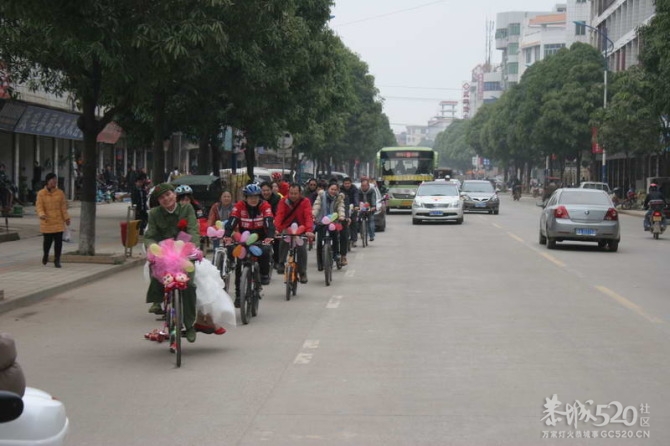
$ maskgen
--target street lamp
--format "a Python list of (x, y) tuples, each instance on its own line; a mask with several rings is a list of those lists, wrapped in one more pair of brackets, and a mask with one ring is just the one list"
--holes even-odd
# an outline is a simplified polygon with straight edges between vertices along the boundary
[[(603, 109), (607, 109), (608, 76), (608, 49), (610, 44), (613, 49), (614, 47), (614, 42), (608, 38), (607, 34), (594, 27), (588, 25), (583, 21), (573, 21), (573, 23), (590, 29), (598, 34), (606, 41), (604, 47), (604, 86)], [(602, 169), (601, 174), (602, 178), (602, 182), (607, 183), (606, 158), (606, 149), (602, 146)]]

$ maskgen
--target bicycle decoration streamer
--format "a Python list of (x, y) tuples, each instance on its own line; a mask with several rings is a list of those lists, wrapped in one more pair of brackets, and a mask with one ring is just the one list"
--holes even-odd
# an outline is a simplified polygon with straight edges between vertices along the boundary
[(193, 272), (195, 268), (194, 265), (190, 259), (202, 260), (203, 254), (193, 243), (180, 240), (166, 239), (157, 244), (151, 244), (147, 253), (147, 260), (152, 263), (152, 275), (157, 279), (162, 282), (166, 290), (177, 289), (185, 289), (189, 280), (188, 273)]
[(257, 233), (250, 233), (249, 231), (245, 231), (241, 234), (238, 232), (233, 233), (232, 236), (234, 240), (238, 244), (233, 250), (232, 255), (240, 260), (247, 256), (247, 248), (253, 256), (260, 257), (263, 253), (262, 248), (254, 244), (257, 242), (259, 237)]
[(341, 223), (337, 222), (339, 216), (337, 212), (334, 213), (323, 217), (321, 221), (321, 224), (328, 226), (329, 231), (336, 231), (334, 230), (340, 231), (344, 228), (343, 227)]
[(303, 225), (298, 226), (298, 224), (294, 222), (291, 226), (287, 228), (287, 234), (289, 234), (284, 237), (284, 241), (288, 243), (292, 246), (301, 246), (304, 244), (304, 240), (300, 237), (291, 237), (291, 235), (302, 235), (305, 231), (305, 226)]

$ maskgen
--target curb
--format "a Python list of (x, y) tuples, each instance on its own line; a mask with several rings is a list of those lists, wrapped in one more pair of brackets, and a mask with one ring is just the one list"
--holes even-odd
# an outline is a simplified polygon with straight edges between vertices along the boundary
[(55, 295), (77, 288), (81, 286), (110, 276), (111, 275), (124, 271), (143, 264), (147, 260), (144, 258), (136, 258), (125, 261), (125, 263), (111, 266), (108, 270), (98, 272), (78, 279), (68, 283), (44, 289), (40, 291), (13, 299), (6, 302), (0, 302), (0, 314), (8, 312), (18, 308), (26, 307), (44, 300)]

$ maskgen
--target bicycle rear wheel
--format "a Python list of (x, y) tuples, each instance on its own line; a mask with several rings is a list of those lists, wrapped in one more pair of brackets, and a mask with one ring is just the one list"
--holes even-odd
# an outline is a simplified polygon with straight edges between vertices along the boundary
[(329, 286), (332, 280), (332, 265), (333, 261), (332, 254), (332, 249), (330, 243), (325, 243), (323, 250), (323, 260), (322, 258), (323, 263), (325, 280), (326, 286)]
[(170, 343), (171, 348), (174, 348), (175, 360), (176, 367), (181, 367), (181, 354), (182, 350), (181, 345), (182, 311), (182, 307), (181, 290), (173, 290), (171, 293), (171, 302), (170, 333), (171, 342)]
[(367, 248), (368, 242), (368, 233), (367, 220), (363, 219), (361, 221), (360, 233), (362, 246)]
[(248, 324), (251, 318), (251, 306), (252, 308), (251, 296), (253, 293), (252, 287), (251, 266), (244, 266), (242, 270), (240, 281), (240, 311), (241, 319), (243, 324)]
[(251, 291), (250, 295), (251, 305), (251, 316), (255, 318), (258, 314), (260, 289), (260, 274), (259, 267), (258, 263), (254, 263), (252, 270), (252, 281), (249, 288)]
[(286, 264), (285, 277), (285, 297), (287, 301), (289, 301), (291, 296), (293, 279), (293, 267), (291, 263)]

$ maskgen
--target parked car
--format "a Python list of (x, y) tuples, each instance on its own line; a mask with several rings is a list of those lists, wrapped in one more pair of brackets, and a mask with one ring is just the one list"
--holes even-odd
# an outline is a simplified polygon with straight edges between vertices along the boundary
[(424, 182), (418, 187), (417, 192), (412, 205), (412, 223), (417, 224), (423, 221), (453, 221), (459, 224), (463, 224), (463, 201), (460, 196), (458, 186), (454, 183), (443, 181), (433, 181), (429, 182)]
[(583, 188), (572, 188), (568, 189), (560, 188), (552, 194), (543, 210), (540, 218), (539, 233), (539, 243), (547, 246), (548, 249), (555, 249), (557, 242), (569, 241), (594, 242), (601, 248), (608, 247), (609, 251), (617, 252), (620, 240), (620, 226), (617, 211), (608, 194), (604, 190)]
[(187, 185), (191, 187), (193, 191), (193, 198), (198, 201), (203, 208), (204, 215), (207, 216), (212, 205), (219, 200), (223, 190), (220, 178), (212, 175), (184, 175), (172, 181), (171, 184), (176, 185)]
[(484, 211), (498, 215), (500, 203), (497, 189), (495, 189), (490, 181), (484, 180), (464, 180), (461, 187), (461, 196), (463, 200), (464, 211)]
[(608, 195), (612, 195), (612, 191), (607, 183), (601, 182), (582, 182), (579, 184), (579, 188), (590, 189), (594, 189), (601, 190), (605, 191)]
[[(370, 187), (374, 189), (376, 197), (376, 210), (374, 215), (375, 223), (375, 232), (384, 232), (386, 227), (386, 198), (381, 192), (377, 186), (371, 183)], [(360, 189), (361, 183), (360, 182), (353, 183), (356, 187)]]
[(69, 421), (63, 403), (41, 390), (30, 387), (26, 387), (23, 397), (11, 392), (0, 391), (0, 446), (30, 445), (59, 446), (64, 444), (69, 428)]

